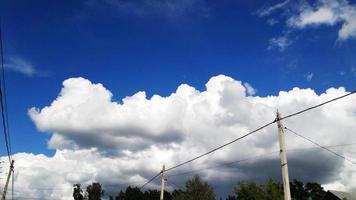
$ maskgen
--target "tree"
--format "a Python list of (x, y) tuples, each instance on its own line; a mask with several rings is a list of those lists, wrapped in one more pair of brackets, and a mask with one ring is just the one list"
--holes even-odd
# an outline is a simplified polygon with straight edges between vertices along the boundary
[(300, 200), (306, 200), (310, 199), (317, 200), (322, 200), (326, 193), (326, 192), (320, 184), (313, 182), (309, 182), (305, 184), (303, 182), (296, 180), (294, 180), (294, 181), (290, 183), (292, 200), (293, 199)]
[(225, 199), (228, 200), (236, 200), (238, 199), (234, 196), (230, 195)]
[(299, 200), (308, 200), (309, 196), (309, 195), (305, 188), (304, 183), (295, 179), (294, 178), (293, 182), (290, 182), (291, 195), (292, 199)]
[(195, 176), (191, 178), (186, 182), (185, 190), (181, 193), (174, 199), (178, 200), (215, 200), (216, 196), (214, 192), (212, 187), (206, 182), (202, 181), (199, 176)]
[(254, 182), (242, 181), (243, 182), (239, 182), (237, 186), (236, 186), (234, 190), (238, 200), (261, 200), (266, 198), (266, 195), (262, 187), (258, 185)]
[(126, 198), (126, 193), (121, 190), (118, 195), (118, 196), (115, 197), (115, 200), (125, 200)]
[(125, 194), (125, 200), (144, 200), (144, 198), (143, 194), (138, 187), (134, 187), (128, 186), (130, 187), (127, 187)]
[[(121, 191), (119, 193), (116, 197), (112, 197), (113, 200), (156, 200), (160, 198), (160, 191), (156, 190), (152, 190), (150, 189), (144, 192), (141, 191), (138, 187), (134, 187), (128, 186), (125, 192)], [(173, 195), (175, 195), (180, 192), (175, 190), (172, 193), (165, 191), (164, 198), (166, 200), (173, 200)]]
[(177, 197), (183, 193), (184, 192), (180, 189), (176, 190), (176, 189), (172, 191), (172, 199), (175, 199), (176, 200)]
[[(263, 184), (257, 184), (251, 181), (243, 181), (238, 183), (234, 188), (235, 195), (230, 195), (224, 200), (282, 200), (284, 193), (282, 184), (271, 179), (269, 179)], [(166, 200), (215, 200), (216, 197), (212, 187), (206, 182), (201, 180), (199, 176), (194, 176), (186, 181), (184, 190), (174, 190), (170, 192), (165, 191), (164, 198)], [(307, 200), (311, 199), (316, 200), (322, 200), (326, 192), (323, 189), (320, 184), (311, 182), (304, 184), (302, 181), (294, 180), (290, 184), (292, 200)], [(109, 197), (110, 200), (157, 200), (160, 196), (160, 190), (150, 189), (143, 192), (137, 187), (128, 186), (125, 190), (120, 191), (117, 196)], [(76, 200), (75, 194), (81, 194), (80, 185), (74, 185), (73, 197)], [(90, 188), (101, 187), (100, 183), (93, 183)], [(99, 198), (95, 197), (91, 198), (84, 198), (87, 200), (95, 200), (100, 199), (100, 195)], [(100, 192), (96, 192), (96, 194), (100, 194)], [(83, 196), (82, 199), (78, 200), (83, 200)]]
[(147, 190), (149, 191), (144, 191), (146, 192), (142, 195), (144, 195), (144, 199), (147, 200), (158, 200), (160, 197), (160, 191), (156, 190)]
[(324, 195), (325, 197), (326, 192), (320, 184), (313, 182), (308, 182), (305, 186), (305, 188), (308, 193), (310, 198), (314, 200), (319, 200), (323, 199)]
[(235, 188), (235, 194), (237, 195), (237, 199), (240, 200), (279, 200), (283, 199), (283, 190), (282, 185), (278, 183), (273, 181), (273, 179), (269, 179), (266, 183), (265, 185), (258, 185), (254, 182), (248, 182), (244, 181), (239, 183), (238, 184)]
[(83, 197), (84, 199), (82, 192), (83, 194), (82, 188), (81, 190), (81, 185), (79, 184), (74, 184), (73, 187), (73, 196), (74, 200), (83, 200)]
[(91, 185), (87, 186), (87, 187), (86, 191), (88, 196), (88, 200), (101, 200), (101, 198), (104, 194), (104, 190), (102, 188), (101, 184), (97, 182), (92, 183)]
[(265, 195), (266, 200), (282, 200), (283, 198), (283, 189), (282, 185), (278, 183), (273, 181), (274, 180), (270, 178), (265, 185)]

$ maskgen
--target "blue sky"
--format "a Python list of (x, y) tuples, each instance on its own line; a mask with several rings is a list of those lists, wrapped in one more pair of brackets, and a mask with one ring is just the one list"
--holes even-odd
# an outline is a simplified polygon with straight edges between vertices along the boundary
[[(101, 82), (115, 94), (114, 99), (119, 100), (138, 91), (146, 91), (149, 95), (156, 94), (167, 95), (173, 92), (179, 84), (186, 83), (202, 90), (204, 85), (211, 76), (224, 74), (251, 84), (256, 89), (258, 96), (275, 95), (281, 90), (288, 90), (294, 87), (311, 88), (321, 92), (330, 87), (344, 86), (348, 89), (353, 89), (356, 82), (356, 76), (351, 70), (356, 64), (356, 40), (352, 38), (341, 42), (337, 42), (337, 32), (341, 24), (295, 31), (293, 35), (294, 42), (283, 51), (276, 49), (268, 49), (270, 39), (280, 35), (284, 30), (283, 21), (271, 27), (266, 22), (268, 18), (259, 17), (256, 12), (260, 9), (274, 4), (256, 1), (225, 1), (218, 3), (211, 1), (198, 2), (190, 9), (171, 14), (148, 7), (136, 5), (147, 11), (147, 14), (136, 13), (128, 7), (121, 9), (107, 3), (92, 1), (13, 1), (1, 0), (1, 9), (5, 59), (11, 58), (20, 60), (30, 65), (34, 72), (27, 74), (9, 70), (6, 73), (8, 91), (9, 115), (12, 136), (14, 141), (13, 152), (25, 151), (50, 153), (46, 146), (47, 135), (39, 134), (27, 114), (27, 109), (33, 106), (43, 107), (56, 97), (60, 89), (62, 81), (70, 77), (84, 77), (94, 82)], [(310, 81), (305, 77), (309, 74), (313, 74)]]
[[(58, 96), (64, 80), (74, 77), (83, 77), (95, 83), (101, 83), (114, 94), (113, 100), (120, 102), (122, 98), (132, 95), (139, 91), (146, 91), (149, 98), (154, 94), (167, 96), (174, 92), (180, 84), (186, 83), (200, 90), (205, 90), (205, 83), (213, 76), (222, 74), (250, 84), (256, 91), (256, 96), (278, 95), (279, 91), (290, 90), (294, 87), (311, 88), (320, 93), (331, 87), (343, 86), (349, 91), (354, 90), (356, 83), (356, 40), (355, 32), (343, 39), (338, 34), (346, 19), (315, 22), (311, 25), (300, 24), (288, 25), (288, 12), (293, 12), (284, 7), (273, 10), (267, 14), (260, 14), (284, 1), (237, 1), (231, 0), (221, 1), (185, 0), (180, 2), (170, 1), (166, 4), (158, 0), (151, 4), (144, 0), (138, 1), (91, 0), (83, 1), (50, 1), (40, 0), (34, 1), (0, 0), (6, 72), (6, 80), (10, 128), (14, 153), (19, 152), (43, 153), (47, 155), (53, 155), (55, 151), (47, 149), (47, 142), (51, 135), (40, 133), (26, 112), (32, 107), (42, 108), (49, 105)], [(278, 39), (284, 38), (284, 44), (278, 43)], [(348, 5), (352, 6), (356, 3), (349, 0)], [(1, 154), (5, 155), (5, 149), (1, 148)], [(317, 2), (309, 2), (317, 7)]]

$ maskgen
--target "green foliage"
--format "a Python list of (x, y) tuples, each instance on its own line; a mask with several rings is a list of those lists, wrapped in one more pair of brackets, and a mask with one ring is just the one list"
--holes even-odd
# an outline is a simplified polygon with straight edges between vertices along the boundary
[(265, 199), (268, 200), (282, 200), (283, 198), (283, 187), (282, 185), (278, 183), (273, 181), (273, 179), (269, 179), (265, 185)]
[(262, 187), (258, 185), (254, 182), (242, 181), (243, 182), (239, 182), (237, 186), (235, 188), (235, 193), (237, 197), (238, 200), (258, 200), (265, 199), (266, 196), (264, 191)]
[(308, 193), (311, 198), (311, 199), (315, 200), (319, 200), (323, 199), (324, 195), (325, 197), (326, 192), (320, 184), (313, 182), (307, 182), (309, 183), (305, 184), (305, 189)]
[[(235, 188), (235, 193), (237, 197), (236, 200), (282, 200), (284, 194), (283, 189), (283, 185), (277, 182), (275, 182), (270, 178), (264, 185), (258, 185), (254, 182), (240, 182)], [(319, 183), (308, 183), (304, 184), (302, 181), (295, 180), (290, 183), (291, 195), (292, 199), (297, 200), (306, 200), (310, 199), (317, 200), (322, 200), (322, 199), (326, 193)], [(231, 196), (228, 200), (232, 199)]]
[(123, 200), (144, 200), (143, 195), (139, 188), (135, 187), (133, 187), (133, 188), (129, 186), (126, 190), (125, 195), (125, 199)]
[(294, 179), (293, 182), (290, 183), (291, 194), (293, 199), (298, 200), (308, 200), (309, 196), (309, 194), (306, 190), (303, 182), (299, 181)]
[(81, 185), (79, 184), (74, 184), (73, 187), (74, 187), (73, 190), (73, 196), (74, 200), (83, 200), (84, 197), (82, 193), (83, 193), (82, 188), (81, 190)]
[(96, 182), (92, 183), (91, 185), (87, 186), (87, 187), (86, 191), (88, 196), (88, 200), (101, 200), (101, 198), (104, 194), (104, 192), (100, 183)]
[(229, 195), (226, 199), (227, 200), (236, 200), (238, 199), (234, 196)]
[[(235, 195), (229, 195), (226, 200), (283, 200), (283, 185), (278, 182), (276, 182), (272, 179), (268, 179), (265, 184), (259, 185), (251, 181), (240, 181), (234, 188)], [(186, 181), (184, 190), (175, 190), (171, 192), (165, 191), (164, 198), (166, 200), (216, 200), (216, 196), (212, 187), (205, 181), (201, 180), (199, 176), (194, 176)], [(292, 200), (307, 200), (311, 199), (316, 200), (322, 200), (322, 199), (326, 193), (319, 183), (309, 182), (305, 184), (302, 181), (294, 180), (290, 184)], [(115, 196), (110, 196), (109, 200), (158, 200), (160, 197), (160, 191), (151, 189), (143, 192), (138, 188), (128, 186), (125, 191), (121, 191)], [(74, 200), (100, 200), (104, 193), (102, 186), (98, 183), (93, 183), (87, 187), (86, 194), (86, 198), (83, 198), (83, 192), (79, 184), (73, 185), (73, 194)]]
[(118, 197), (117, 195), (114, 199), (114, 197), (109, 197), (113, 200), (125, 200), (126, 198), (126, 194), (122, 191), (120, 191), (118, 195)]
[(215, 200), (216, 198), (216, 196), (214, 192), (212, 187), (206, 182), (201, 180), (199, 176), (195, 176), (191, 178), (186, 182), (185, 191), (180, 194), (176, 197), (176, 200)]
[[(130, 187), (127, 187), (125, 192), (121, 191), (119, 193), (116, 197), (109, 197), (113, 200), (158, 200), (160, 197), (160, 191), (156, 190), (148, 190), (144, 192), (142, 192), (138, 187), (134, 187), (128, 186)], [(167, 200), (173, 200), (174, 195), (176, 195), (180, 193), (179, 191), (175, 190), (171, 193), (165, 191), (164, 195), (164, 199)]]

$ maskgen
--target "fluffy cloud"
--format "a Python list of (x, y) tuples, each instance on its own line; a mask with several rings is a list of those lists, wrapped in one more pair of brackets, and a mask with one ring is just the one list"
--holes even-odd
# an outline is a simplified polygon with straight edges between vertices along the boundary
[(338, 33), (339, 40), (345, 40), (356, 36), (356, 5), (351, 5), (345, 0), (336, 0), (338, 1), (330, 0), (320, 0), (315, 7), (309, 6), (304, 6), (300, 9), (300, 13), (293, 16), (288, 20), (288, 25), (293, 27), (304, 28), (308, 26), (317, 25), (334, 25), (338, 22), (341, 22), (342, 26)]
[[(199, 91), (186, 84), (180, 85), (174, 93), (165, 97), (157, 95), (147, 98), (143, 91), (125, 98), (120, 102), (114, 102), (112, 93), (102, 85), (93, 83), (83, 78), (73, 78), (65, 80), (60, 94), (50, 105), (43, 108), (31, 108), (28, 113), (40, 132), (50, 132), (52, 136), (48, 144), (52, 148), (56, 149), (55, 155), (51, 157), (21, 153), (14, 156), (16, 160), (16, 186), (24, 189), (14, 194), (51, 199), (70, 199), (72, 183), (80, 182), (85, 185), (93, 181), (100, 181), (109, 193), (128, 184), (139, 185), (159, 171), (163, 163), (170, 167), (232, 140), (265, 123), (274, 120), (277, 108), (284, 115), (347, 93), (344, 88), (331, 88), (319, 95), (311, 89), (294, 88), (289, 91), (282, 91), (276, 96), (249, 96), (252, 90), (241, 82), (220, 74), (212, 78), (207, 82), (205, 91)], [(309, 149), (314, 146), (293, 135), (286, 133), (291, 178), (316, 181), (346, 189), (356, 188), (356, 179), (347, 178), (356, 174), (355, 168), (343, 160), (319, 149)], [(356, 113), (355, 95), (284, 121), (285, 125), (324, 145), (350, 143), (356, 128)], [(263, 130), (195, 162), (169, 173), (171, 175), (189, 170), (247, 158), (278, 150), (277, 126), (271, 126)], [(229, 192), (233, 183), (243, 179), (263, 180), (269, 177), (280, 178), (280, 171), (278, 153), (238, 163), (236, 166), (226, 166), (218, 169), (214, 168), (197, 172), (206, 179), (212, 181), (218, 192)], [(338, 153), (351, 157), (354, 146), (334, 148)], [(171, 176), (172, 181), (182, 185), (186, 176)], [(148, 186), (153, 188), (158, 186), (159, 182), (154, 182)], [(37, 189), (43, 187), (58, 188), (45, 190)], [(294, 150), (300, 148), (307, 148), (303, 150)]]
[[(102, 182), (107, 190), (114, 189), (111, 187), (120, 185), (122, 183), (129, 183), (134, 184), (146, 180), (139, 175), (135, 175), (138, 163), (134, 161), (136, 159), (125, 160), (124, 158), (120, 159), (115, 159), (101, 156), (93, 149), (87, 149), (85, 150), (58, 150), (53, 157), (47, 157), (43, 155), (36, 155), (25, 153), (19, 153), (14, 156), (15, 161), (15, 196), (20, 199), (25, 198), (48, 199), (71, 199), (72, 187), (73, 183), (80, 183), (87, 185), (96, 180), (107, 180)], [(115, 180), (115, 185), (110, 184)]]
[[(341, 27), (338, 31), (338, 41), (344, 41), (356, 37), (356, 5), (350, 3), (346, 0), (318, 0), (312, 5), (305, 1), (289, 1), (287, 0), (272, 6), (263, 8), (258, 10), (257, 13), (259, 17), (274, 17), (267, 19), (267, 23), (273, 25), (276, 17), (278, 16), (271, 16), (280, 9), (278, 21), (285, 20), (284, 32), (294, 32), (298, 30), (303, 29), (322, 26), (333, 26), (341, 24)], [(282, 50), (289, 46), (288, 41), (292, 41), (291, 34), (283, 34), (279, 37), (275, 37), (269, 40), (269, 47), (278, 47)]]
[(334, 12), (330, 8), (326, 7), (322, 7), (315, 10), (306, 10), (299, 14), (299, 16), (295, 18), (291, 18), (289, 22), (291, 26), (296, 26), (300, 28), (303, 28), (308, 25), (316, 25), (323, 24), (330, 25), (334, 25), (338, 19)]

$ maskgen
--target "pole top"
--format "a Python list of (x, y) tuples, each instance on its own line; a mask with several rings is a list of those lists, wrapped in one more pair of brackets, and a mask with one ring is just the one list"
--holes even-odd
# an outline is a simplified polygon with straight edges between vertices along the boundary
[(277, 121), (278, 123), (279, 119), (280, 121), (281, 115), (278, 109), (277, 109), (276, 113), (276, 117), (275, 122)]

